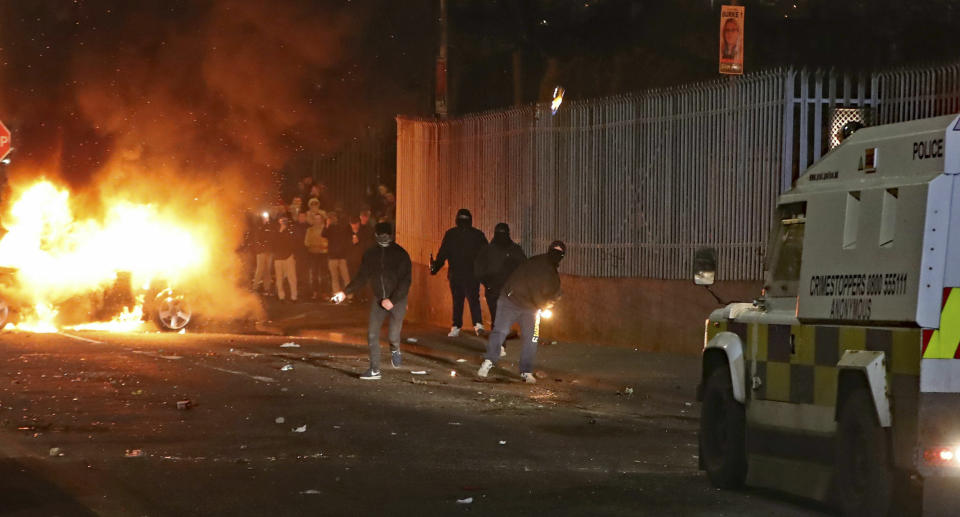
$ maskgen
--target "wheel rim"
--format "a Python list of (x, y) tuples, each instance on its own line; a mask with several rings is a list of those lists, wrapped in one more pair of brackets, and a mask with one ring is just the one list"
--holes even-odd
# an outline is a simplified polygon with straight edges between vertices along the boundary
[(164, 296), (158, 303), (157, 315), (161, 324), (168, 329), (173, 330), (180, 330), (186, 327), (189, 323), (192, 317), (192, 312), (187, 304), (181, 297), (169, 296)]

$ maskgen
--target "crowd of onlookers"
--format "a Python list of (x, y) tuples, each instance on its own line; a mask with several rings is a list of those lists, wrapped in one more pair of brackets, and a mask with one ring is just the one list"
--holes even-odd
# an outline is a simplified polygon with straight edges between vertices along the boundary
[(276, 296), (280, 301), (328, 300), (332, 294), (343, 290), (350, 281), (351, 274), (358, 270), (363, 252), (375, 243), (373, 231), (376, 222), (395, 223), (396, 211), (395, 196), (386, 185), (380, 185), (369, 192), (364, 206), (349, 211), (329, 194), (324, 183), (314, 183), (312, 177), (307, 176), (300, 180), (294, 190), (283, 201), (250, 218), (242, 250), (246, 252), (251, 278), (251, 289), (266, 296)]

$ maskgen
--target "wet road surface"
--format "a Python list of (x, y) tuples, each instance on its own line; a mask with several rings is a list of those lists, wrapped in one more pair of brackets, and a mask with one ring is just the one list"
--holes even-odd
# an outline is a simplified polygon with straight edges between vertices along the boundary
[[(822, 515), (823, 508), (760, 491), (724, 492), (712, 488), (697, 467), (696, 435), (698, 407), (693, 399), (696, 359), (637, 353), (634, 362), (619, 359), (615, 369), (636, 375), (630, 391), (584, 372), (546, 373), (535, 387), (519, 383), (509, 361), (485, 383), (474, 379), (483, 341), (463, 338), (451, 354), (429, 354), (423, 339), (408, 348), (402, 369), (391, 369), (386, 355), (382, 381), (360, 381), (355, 376), (366, 368), (365, 347), (301, 337), (212, 334), (112, 334), (92, 332), (53, 334), (0, 333), (0, 476), (4, 496), (0, 515), (415, 515), (705, 515)], [(562, 345), (541, 355), (562, 367)], [(190, 409), (178, 409), (177, 402), (190, 400)]]

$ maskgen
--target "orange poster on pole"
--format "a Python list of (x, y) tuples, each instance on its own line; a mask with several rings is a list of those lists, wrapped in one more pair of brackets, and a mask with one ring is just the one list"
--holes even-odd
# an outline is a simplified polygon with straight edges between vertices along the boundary
[(745, 7), (739, 6), (722, 5), (721, 10), (719, 48), (719, 73), (724, 74), (743, 74), (743, 45), (744, 17)]

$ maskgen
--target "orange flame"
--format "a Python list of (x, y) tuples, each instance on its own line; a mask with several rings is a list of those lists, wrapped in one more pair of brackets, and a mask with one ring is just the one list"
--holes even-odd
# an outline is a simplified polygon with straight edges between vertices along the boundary
[[(21, 311), (21, 322), (12, 328), (41, 332), (56, 332), (57, 306), (72, 297), (99, 291), (112, 285), (122, 271), (130, 274), (132, 286), (148, 285), (156, 279), (174, 284), (209, 269), (213, 254), (195, 228), (180, 221), (176, 214), (167, 214), (153, 204), (136, 204), (123, 199), (107, 200), (105, 215), (101, 219), (76, 217), (68, 191), (44, 180), (35, 183), (25, 190), (12, 205), (4, 224), (8, 232), (0, 241), (0, 266), (15, 269), (16, 285), (4, 286), (5, 294), (19, 297), (29, 309)], [(143, 317), (142, 295), (133, 308), (125, 307), (123, 312), (111, 321), (73, 326), (74, 329), (123, 330), (139, 330)]]

